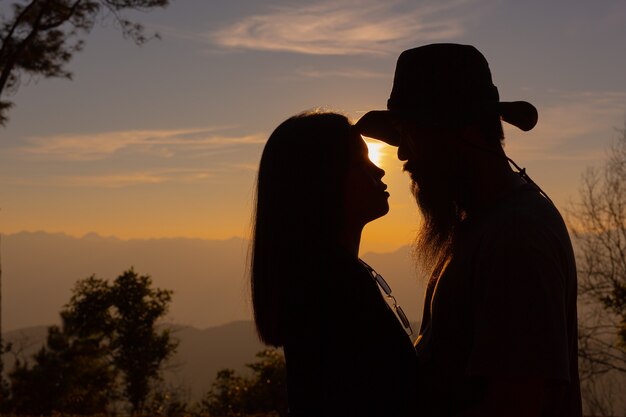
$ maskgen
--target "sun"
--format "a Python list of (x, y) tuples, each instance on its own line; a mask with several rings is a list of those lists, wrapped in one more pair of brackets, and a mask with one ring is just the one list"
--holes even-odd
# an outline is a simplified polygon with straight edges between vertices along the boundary
[(384, 153), (384, 149), (386, 145), (380, 142), (376, 141), (365, 140), (366, 144), (368, 148), (368, 155), (370, 160), (376, 165), (380, 167), (381, 166)]

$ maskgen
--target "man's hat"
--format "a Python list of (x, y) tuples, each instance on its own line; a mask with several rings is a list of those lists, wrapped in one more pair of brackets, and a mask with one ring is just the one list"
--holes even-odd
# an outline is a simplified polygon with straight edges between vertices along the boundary
[(387, 110), (369, 111), (355, 124), (362, 135), (382, 140), (397, 147), (401, 138), (395, 127), (397, 120), (410, 119), (428, 126), (463, 126), (489, 114), (499, 115), (501, 119), (525, 131), (531, 130), (536, 124), (538, 116), (536, 108), (526, 101), (500, 102), (498, 90), (493, 84), (489, 67), (485, 58), (474, 46), (454, 44), (432, 44), (404, 51), (398, 58), (392, 91), (387, 103)]

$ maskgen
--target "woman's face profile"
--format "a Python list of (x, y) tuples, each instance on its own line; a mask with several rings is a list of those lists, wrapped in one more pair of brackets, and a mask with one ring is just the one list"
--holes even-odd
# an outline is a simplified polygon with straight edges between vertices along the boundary
[(360, 135), (356, 134), (353, 139), (356, 143), (350, 156), (349, 166), (345, 186), (345, 215), (348, 222), (362, 226), (375, 219), (384, 216), (389, 210), (387, 186), (381, 179), (386, 173), (369, 159), (367, 145)]

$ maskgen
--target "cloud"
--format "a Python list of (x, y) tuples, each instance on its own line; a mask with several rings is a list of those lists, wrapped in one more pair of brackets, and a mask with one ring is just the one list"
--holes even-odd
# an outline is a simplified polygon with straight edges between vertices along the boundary
[(176, 168), (151, 170), (146, 169), (116, 173), (93, 174), (87, 173), (79, 175), (55, 175), (37, 176), (28, 178), (18, 177), (3, 177), (0, 183), (4, 185), (33, 186), (38, 187), (74, 187), (121, 188), (131, 186), (168, 183), (172, 182), (183, 183), (199, 182), (209, 180), (225, 172), (218, 170)]
[(528, 133), (524, 133), (514, 128), (507, 128), (506, 132), (508, 153), (522, 156), (526, 159), (545, 160), (597, 161), (605, 156), (606, 148), (614, 137), (614, 129), (623, 127), (623, 123), (626, 112), (626, 93), (620, 92), (561, 92), (555, 91), (551, 94), (557, 99), (553, 104), (539, 107), (539, 121), (535, 129)]
[(0, 178), (0, 184), (31, 187), (80, 187), (119, 188), (131, 186), (170, 183), (191, 183), (219, 181), (234, 175), (249, 175), (252, 165), (251, 158), (255, 158), (266, 138), (266, 134), (235, 135), (224, 133), (233, 127), (187, 129), (115, 131), (86, 134), (63, 134), (25, 138), (26, 144), (18, 148), (12, 148), (10, 152), (15, 165)]
[(206, 35), (209, 41), (223, 47), (267, 51), (278, 51), (316, 55), (371, 55), (384, 54), (401, 49), (400, 45), (441, 41), (461, 37), (464, 33), (463, 21), (468, 17), (466, 13), (453, 14), (455, 10), (468, 3), (470, 0), (458, 0), (443, 2), (422, 2), (416, 5), (401, 1), (357, 0), (326, 0), (305, 6), (293, 5), (276, 8), (271, 12), (247, 17)]
[(144, 171), (115, 174), (95, 175), (67, 176), (56, 177), (51, 179), (51, 185), (70, 187), (90, 187), (119, 188), (138, 185), (161, 184), (169, 182), (188, 183), (202, 181), (206, 180), (214, 176), (214, 172), (208, 170), (192, 169), (171, 169), (169, 170)]
[(327, 70), (309, 69), (302, 68), (295, 71), (296, 75), (311, 78), (339, 78), (362, 79), (384, 78), (388, 78), (389, 74), (380, 72), (376, 72), (364, 69), (358, 69), (360, 68), (352, 69), (348, 68)]
[(257, 171), (259, 167), (258, 163), (234, 163), (232, 164), (228, 164), (226, 165), (227, 167), (232, 168), (239, 171), (248, 171), (255, 172)]
[(259, 134), (236, 136), (230, 136), (216, 133), (216, 129), (208, 129), (203, 129), (145, 130), (116, 131), (88, 134), (43, 136), (27, 138), (27, 145), (16, 150), (19, 155), (32, 158), (58, 160), (79, 161), (102, 160), (122, 151), (148, 153), (163, 158), (171, 158), (179, 153), (192, 153), (197, 154), (237, 146), (264, 143), (265, 137)]

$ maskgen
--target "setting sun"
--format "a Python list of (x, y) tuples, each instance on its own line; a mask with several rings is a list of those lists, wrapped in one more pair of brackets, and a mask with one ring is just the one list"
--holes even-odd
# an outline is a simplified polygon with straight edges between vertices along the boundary
[(377, 141), (373, 141), (365, 140), (366, 144), (368, 148), (368, 155), (370, 160), (375, 164), (380, 167), (382, 162), (382, 158), (384, 154), (384, 149), (386, 146), (385, 144)]

